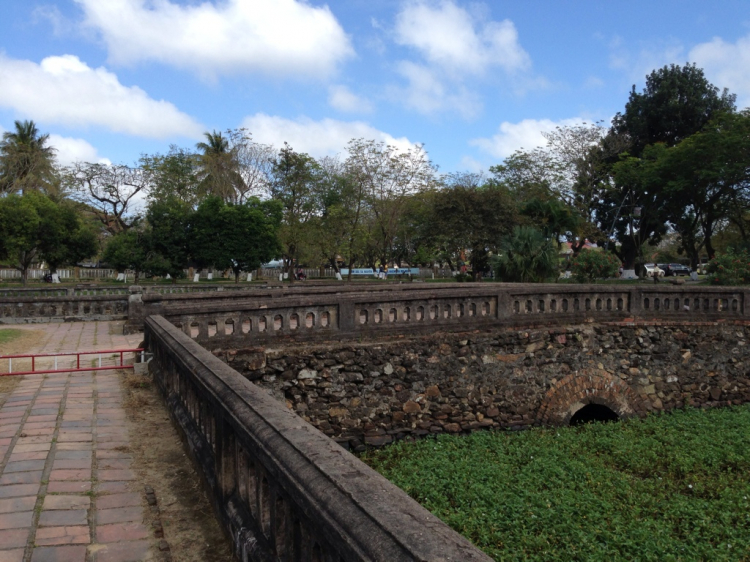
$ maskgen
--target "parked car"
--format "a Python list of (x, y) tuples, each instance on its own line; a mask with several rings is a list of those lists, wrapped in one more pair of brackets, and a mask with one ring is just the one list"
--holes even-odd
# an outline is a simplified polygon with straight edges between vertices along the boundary
[(655, 274), (658, 277), (663, 277), (665, 273), (663, 269), (660, 268), (657, 264), (651, 263), (645, 263), (644, 267), (646, 271), (646, 277), (654, 277)]
[(664, 265), (659, 264), (659, 267), (665, 271), (665, 276), (689, 276), (692, 270), (687, 266), (680, 264), (671, 263)]

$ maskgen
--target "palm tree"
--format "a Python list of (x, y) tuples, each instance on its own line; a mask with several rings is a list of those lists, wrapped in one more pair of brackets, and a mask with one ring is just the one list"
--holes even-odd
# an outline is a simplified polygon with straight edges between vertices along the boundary
[(48, 145), (49, 134), (41, 135), (33, 121), (14, 121), (15, 131), (10, 131), (3, 133), (0, 143), (0, 194), (22, 192), (26, 190), (35, 190), (47, 193), (56, 192), (58, 183), (56, 179), (55, 168), (55, 149)]
[(493, 264), (497, 277), (502, 280), (508, 282), (536, 283), (554, 279), (558, 269), (557, 263), (558, 255), (554, 242), (537, 229), (527, 226), (515, 226), (511, 236), (505, 239), (501, 245), (501, 253), (493, 259)]
[(243, 180), (238, 172), (234, 151), (230, 146), (229, 140), (220, 132), (213, 131), (212, 133), (204, 132), (207, 142), (200, 142), (195, 145), (200, 152), (201, 180), (199, 188), (201, 195), (217, 195), (227, 202), (234, 202), (237, 197), (237, 189)]

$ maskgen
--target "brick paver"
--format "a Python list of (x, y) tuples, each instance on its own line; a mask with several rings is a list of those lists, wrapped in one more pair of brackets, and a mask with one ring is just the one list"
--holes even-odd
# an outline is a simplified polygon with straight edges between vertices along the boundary
[[(123, 446), (128, 443), (119, 374), (111, 371), (24, 376), (10, 396), (0, 396), (0, 545), (0, 561), (37, 562), (66, 561), (74, 562), (154, 560), (159, 546), (149, 526), (143, 500), (143, 484), (132, 467), (132, 457)], [(28, 353), (125, 348), (135, 347), (141, 341), (141, 335), (126, 336), (111, 334), (111, 322), (87, 322), (25, 326), (21, 329), (43, 330), (44, 334)]]

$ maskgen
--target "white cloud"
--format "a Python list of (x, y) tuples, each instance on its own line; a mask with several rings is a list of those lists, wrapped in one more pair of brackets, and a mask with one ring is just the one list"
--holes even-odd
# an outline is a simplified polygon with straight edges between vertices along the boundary
[(0, 107), (10, 108), (22, 115), (40, 122), (57, 123), (75, 127), (99, 126), (112, 131), (145, 137), (164, 138), (175, 135), (198, 138), (204, 128), (187, 114), (180, 112), (172, 103), (152, 99), (141, 89), (136, 86), (125, 86), (120, 83), (116, 75), (103, 68), (92, 69), (75, 56), (71, 55), (46, 57), (39, 65), (31, 61), (12, 59), (0, 54)]
[(397, 66), (396, 71), (407, 80), (408, 84), (405, 88), (392, 88), (391, 97), (399, 100), (406, 106), (422, 114), (432, 114), (441, 111), (455, 111), (467, 119), (474, 117), (482, 110), (482, 103), (480, 98), (461, 84), (454, 82), (447, 85), (433, 69), (407, 61), (401, 61)]
[(484, 165), (473, 157), (464, 155), (461, 159), (461, 166), (470, 172), (477, 173), (483, 172), (486, 169)]
[(722, 88), (726, 87), (733, 93), (738, 94), (738, 106), (742, 108), (750, 105), (750, 75), (747, 71), (750, 66), (750, 35), (738, 39), (735, 44), (729, 43), (717, 37), (708, 42), (697, 45), (690, 50), (689, 60), (694, 62), (705, 71), (707, 78), (718, 87)]
[(634, 49), (621, 38), (616, 36), (609, 41), (608, 46), (610, 51), (609, 62), (609, 67), (624, 72), (627, 80), (637, 83), (644, 83), (646, 76), (653, 71), (671, 63), (678, 63), (684, 59), (684, 47), (679, 41), (669, 38), (641, 44), (638, 50)]
[(242, 126), (251, 132), (254, 141), (266, 144), (272, 144), (278, 147), (287, 142), (295, 151), (307, 153), (315, 157), (320, 157), (342, 153), (350, 139), (361, 138), (384, 142), (403, 150), (410, 148), (415, 144), (405, 137), (396, 138), (361, 121), (341, 121), (327, 118), (317, 121), (304, 117), (294, 120), (258, 113), (244, 119)]
[(373, 109), (372, 104), (365, 98), (352, 93), (346, 86), (340, 85), (329, 86), (329, 96), (328, 101), (330, 106), (342, 112), (359, 113), (370, 113)]
[(502, 122), (497, 133), (490, 138), (479, 138), (471, 140), (470, 145), (479, 147), (483, 151), (497, 158), (505, 158), (513, 154), (517, 150), (523, 149), (529, 150), (546, 145), (547, 141), (541, 133), (552, 131), (558, 126), (570, 126), (583, 124), (585, 120), (578, 118), (573, 118), (556, 121), (545, 119), (538, 120), (532, 119), (525, 119), (518, 123)]
[(184, 4), (173, 3), (168, 0), (75, 0), (85, 12), (85, 24), (99, 31), (108, 49), (110, 62), (126, 64), (149, 60), (193, 70), (205, 77), (212, 78), (219, 74), (233, 74), (257, 70), (272, 75), (303, 75), (317, 77), (330, 75), (341, 62), (354, 54), (349, 38), (327, 6), (315, 7), (299, 0), (231, 0)]
[(589, 76), (584, 83), (583, 87), (586, 89), (599, 89), (605, 86), (605, 81), (595, 76)]
[(392, 98), (400, 100), (404, 105), (426, 115), (444, 111), (455, 112), (467, 119), (475, 118), (482, 110), (482, 104), (476, 84), (467, 87), (466, 82), (470, 79), (490, 78), (492, 70), (501, 69), (509, 87), (521, 96), (526, 90), (547, 86), (545, 81), (530, 76), (531, 59), (520, 44), (517, 30), (511, 20), (494, 21), (490, 19), (488, 7), (474, 3), (465, 9), (452, 0), (407, 0), (396, 17), (393, 33), (395, 43), (414, 49), (423, 60), (402, 60), (395, 63), (395, 71), (407, 81), (405, 86), (390, 88)]
[(49, 139), (49, 145), (56, 149), (56, 157), (59, 164), (64, 165), (69, 165), (75, 162), (84, 162), (97, 163), (111, 165), (111, 161), (107, 158), (101, 157), (93, 146), (85, 140), (78, 138), (65, 137), (55, 134), (50, 134)]
[(516, 28), (511, 20), (495, 21), (480, 21), (473, 15), (450, 0), (441, 0), (437, 5), (423, 0), (413, 0), (407, 3), (396, 19), (395, 36), (397, 43), (415, 48), (431, 63), (453, 74), (481, 74), (494, 65), (510, 72), (527, 69), (530, 65), (530, 58), (519, 42)]

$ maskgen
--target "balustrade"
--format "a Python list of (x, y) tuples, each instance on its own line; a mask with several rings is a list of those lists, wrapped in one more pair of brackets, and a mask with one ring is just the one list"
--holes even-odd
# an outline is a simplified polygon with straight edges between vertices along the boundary
[(702, 287), (672, 289), (628, 288), (605, 286), (513, 285), (486, 284), (477, 286), (432, 291), (428, 287), (394, 292), (359, 292), (276, 295), (272, 292), (246, 299), (224, 299), (218, 304), (211, 299), (204, 299), (192, 305), (185, 301), (171, 303), (163, 300), (161, 313), (199, 342), (220, 339), (231, 345), (241, 343), (249, 337), (260, 342), (282, 336), (303, 339), (334, 337), (360, 337), (368, 333), (422, 331), (453, 328), (464, 329), (489, 325), (524, 326), (578, 322), (590, 319), (603, 322), (637, 318), (641, 320), (677, 319), (699, 321), (711, 321), (723, 319), (743, 320), (745, 316), (745, 290)]
[(159, 316), (146, 319), (146, 344), (153, 356), (151, 367), (155, 379), (179, 425), (219, 507), (221, 519), (230, 532), (239, 560), (306, 562), (453, 560), (490, 562), (486, 556), (378, 474), (237, 373)]

